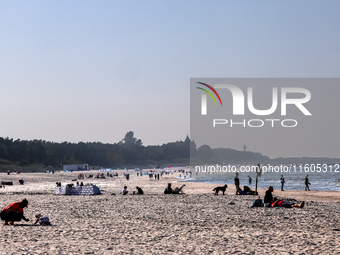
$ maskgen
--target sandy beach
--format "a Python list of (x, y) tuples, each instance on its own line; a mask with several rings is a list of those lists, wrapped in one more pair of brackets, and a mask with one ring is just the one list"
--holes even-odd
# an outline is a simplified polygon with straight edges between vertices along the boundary
[[(13, 181), (13, 185), (0, 189), (1, 200), (0, 205), (1, 209), (11, 202), (19, 201), (24, 198), (28, 198), (29, 206), (25, 210), (25, 216), (31, 220), (18, 222), (13, 226), (1, 226), (0, 242), (1, 240), (0, 254), (177, 254), (335, 254), (340, 252), (340, 226), (339, 222), (340, 200), (340, 192), (302, 191), (274, 191), (275, 196), (287, 199), (296, 199), (298, 203), (307, 201), (304, 209), (259, 208), (249, 208), (250, 203), (257, 197), (234, 195), (235, 189), (233, 185), (229, 185), (225, 196), (215, 196), (211, 190), (217, 185), (185, 182), (184, 195), (164, 195), (163, 191), (169, 181), (173, 187), (182, 186), (175, 177), (179, 174), (165, 175), (159, 180), (151, 179), (147, 176), (137, 177), (135, 172), (129, 171), (131, 175), (129, 181), (122, 177), (123, 171), (119, 171), (120, 177), (101, 179), (92, 178), (78, 181), (90, 182), (98, 186), (103, 194), (95, 196), (67, 196), (54, 194), (55, 182), (74, 183), (79, 172), (65, 173), (59, 171), (54, 174), (42, 173), (0, 174), (0, 181)], [(50, 218), (52, 226), (33, 225), (35, 216), (38, 212)], [(122, 195), (120, 193), (126, 183), (131, 194), (137, 185), (144, 189), (145, 196)], [(24, 179), (25, 185), (19, 185), (18, 179)], [(264, 197), (264, 190), (259, 190), (260, 197)], [(87, 175), (92, 172), (82, 172)], [(91, 173), (97, 174), (98, 170)]]

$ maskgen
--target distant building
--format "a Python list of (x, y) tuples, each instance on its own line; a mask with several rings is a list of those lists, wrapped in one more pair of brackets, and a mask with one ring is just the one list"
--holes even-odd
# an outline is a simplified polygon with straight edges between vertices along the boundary
[(66, 171), (64, 170), (73, 171), (88, 171), (89, 169), (89, 165), (87, 164), (73, 164), (69, 165), (63, 165), (63, 170)]

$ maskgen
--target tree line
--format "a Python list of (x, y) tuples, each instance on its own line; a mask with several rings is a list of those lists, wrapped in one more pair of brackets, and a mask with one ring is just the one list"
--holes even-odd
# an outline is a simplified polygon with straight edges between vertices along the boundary
[(59, 143), (40, 140), (33, 140), (29, 141), (23, 140), (15, 140), (8, 138), (0, 138), (0, 165), (17, 165), (21, 166), (32, 165), (42, 165), (46, 166), (59, 167), (64, 164), (76, 164), (87, 163), (91, 166), (114, 167), (121, 167), (137, 165), (145, 165), (156, 166), (163, 163), (181, 163), (188, 165), (190, 153), (190, 146), (186, 143), (182, 141), (155, 146), (143, 146), (142, 141), (134, 137), (134, 133), (130, 130), (120, 142), (112, 144), (97, 142), (83, 142), (75, 143), (65, 142)]
[(29, 141), (23, 140), (15, 140), (8, 138), (0, 138), (0, 166), (14, 165), (18, 166), (39, 165), (46, 167), (51, 167), (60, 168), (65, 164), (81, 164), (86, 163), (92, 166), (119, 168), (130, 167), (151, 167), (175, 165), (190, 165), (190, 160), (195, 164), (221, 163), (230, 162), (237, 160), (265, 160), (270, 159), (258, 153), (246, 152), (229, 149), (211, 149), (207, 144), (196, 149), (196, 144), (187, 137), (184, 141), (171, 142), (166, 144), (153, 146), (144, 146), (141, 140), (134, 137), (134, 131), (129, 131), (121, 141), (113, 144), (97, 142), (83, 142), (75, 143), (65, 142), (59, 143), (40, 140), (33, 140)]

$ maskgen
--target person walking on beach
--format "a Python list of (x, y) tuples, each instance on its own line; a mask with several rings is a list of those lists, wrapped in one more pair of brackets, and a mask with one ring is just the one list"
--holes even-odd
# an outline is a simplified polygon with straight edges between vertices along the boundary
[(234, 181), (236, 188), (236, 196), (238, 194), (240, 183), (238, 176), (239, 176), (239, 173), (236, 173), (236, 175), (234, 179)]
[(27, 207), (28, 203), (27, 199), (24, 199), (19, 202), (15, 202), (8, 205), (2, 210), (0, 214), (1, 220), (3, 220), (5, 221), (4, 225), (8, 225), (8, 222), (10, 222), (10, 225), (14, 225), (14, 221), (21, 221), (21, 219), (26, 220), (24, 221), (28, 221), (30, 220), (24, 217), (24, 212), (23, 208)]
[(249, 184), (250, 186), (252, 182), (252, 178), (249, 176), (248, 175), (249, 179)]
[(305, 180), (305, 191), (308, 191), (306, 190), (310, 191), (309, 186), (310, 185), (308, 177), (310, 176), (308, 175), (306, 175)]
[(281, 191), (285, 191), (283, 189), (285, 181), (283, 175), (281, 175), (281, 180), (280, 178), (281, 186)]

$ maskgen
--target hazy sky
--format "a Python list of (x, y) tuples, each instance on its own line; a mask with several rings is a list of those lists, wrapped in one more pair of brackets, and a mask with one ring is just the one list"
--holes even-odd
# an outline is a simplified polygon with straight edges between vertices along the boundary
[(189, 131), (190, 78), (205, 77), (339, 77), (340, 63), (339, 39), (340, 1), (151, 1), (82, 1), (0, 1), (0, 82), (1, 90), (0, 111), (1, 117), (0, 136), (26, 140), (37, 139), (60, 142), (98, 141), (112, 143), (120, 141), (128, 131), (132, 130), (145, 145), (160, 144), (178, 140), (184, 140)]

